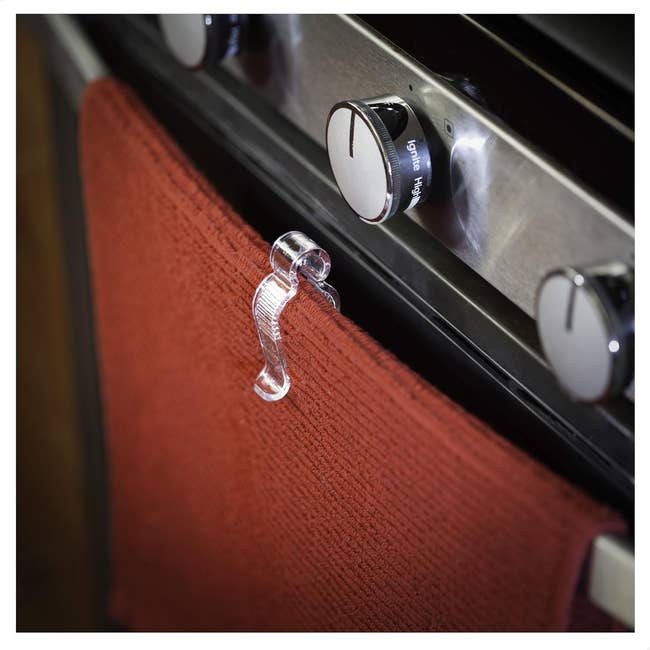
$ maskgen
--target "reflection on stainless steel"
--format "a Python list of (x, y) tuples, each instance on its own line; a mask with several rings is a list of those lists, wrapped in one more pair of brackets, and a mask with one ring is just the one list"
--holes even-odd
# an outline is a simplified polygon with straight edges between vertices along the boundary
[[(467, 264), (530, 315), (534, 316), (534, 298), (537, 285), (550, 269), (567, 264), (584, 264), (600, 259), (630, 260), (634, 245), (634, 228), (620, 215), (551, 164), (500, 123), (425, 68), (396, 49), (357, 20), (345, 16), (277, 15), (267, 18), (284, 51), (281, 80), (279, 67), (271, 65), (272, 82), (257, 83), (249, 65), (233, 58), (225, 68), (266, 96), (288, 119), (324, 146), (326, 116), (331, 106), (348, 97), (370, 97), (392, 93), (403, 97), (429, 119), (448, 151), (458, 175), (451, 174), (453, 201), (435, 200), (409, 211), (408, 216), (447, 246)], [(453, 138), (445, 130), (445, 123), (452, 125)], [(282, 86), (284, 96), (278, 96), (277, 87)], [(485, 138), (478, 151), (478, 137)], [(385, 229), (397, 227), (389, 222)]]
[(273, 23), (277, 30), (274, 34), (273, 43), (274, 53), (278, 56), (272, 58), (280, 63), (279, 74), (275, 74), (273, 80), (279, 82), (276, 89), (281, 91), (277, 98), (282, 108), (293, 112), (301, 112), (302, 108), (301, 93), (297, 92), (294, 86), (299, 76), (296, 68), (297, 62), (291, 55), (293, 51), (300, 48), (302, 43), (302, 35), (300, 23), (297, 15), (288, 15), (285, 21)]
[(455, 220), (462, 231), (462, 236), (456, 244), (457, 246), (464, 242), (466, 247), (473, 249), (477, 255), (481, 255), (486, 227), (485, 218), (485, 203), (490, 180), (488, 176), (489, 172), (484, 152), (489, 140), (489, 135), (469, 132), (456, 137), (450, 153), (450, 189), (454, 212)]

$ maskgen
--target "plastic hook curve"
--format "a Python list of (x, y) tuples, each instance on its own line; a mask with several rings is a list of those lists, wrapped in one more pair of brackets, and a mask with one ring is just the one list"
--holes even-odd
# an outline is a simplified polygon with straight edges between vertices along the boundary
[(282, 311), (298, 291), (300, 274), (309, 281), (335, 309), (340, 310), (339, 292), (325, 281), (330, 272), (331, 264), (329, 254), (303, 233), (296, 231), (291, 231), (279, 237), (273, 245), (270, 254), (270, 263), (273, 272), (265, 277), (258, 287), (253, 298), (252, 309), (257, 331), (264, 357), (265, 364), (254, 383), (254, 390), (265, 401), (276, 401), (282, 399), (287, 393), (292, 383), (287, 373), (287, 364), (282, 345), (279, 321)]

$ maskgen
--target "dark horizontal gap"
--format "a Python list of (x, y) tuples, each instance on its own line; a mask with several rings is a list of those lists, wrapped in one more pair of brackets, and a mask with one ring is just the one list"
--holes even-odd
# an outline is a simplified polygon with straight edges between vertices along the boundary
[[(545, 71), (629, 127), (634, 129), (634, 103), (633, 86), (629, 84), (634, 75), (634, 15), (606, 15), (586, 14), (578, 16), (568, 14), (560, 15), (526, 16), (502, 14), (483, 14), (469, 16), (490, 33), (504, 41)], [(565, 38), (576, 48), (583, 49), (585, 56), (581, 58), (550, 35), (548, 27), (554, 24), (563, 27)], [(599, 59), (611, 63), (612, 75), (608, 76), (598, 68)], [(585, 34), (593, 35), (586, 44)], [(600, 38), (597, 48), (594, 42)]]

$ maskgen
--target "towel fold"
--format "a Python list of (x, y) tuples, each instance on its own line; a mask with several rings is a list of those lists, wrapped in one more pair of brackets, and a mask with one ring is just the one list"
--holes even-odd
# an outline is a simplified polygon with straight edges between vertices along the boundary
[(251, 389), (263, 362), (251, 314), (251, 302), (256, 286), (268, 272), (268, 246), (210, 187), (131, 92), (116, 80), (104, 79), (87, 88), (81, 118), (81, 152), (108, 457), (111, 509), (112, 613), (121, 622), (134, 630), (418, 630), (566, 630), (580, 568), (596, 533), (624, 529), (620, 518), (524, 454), (402, 365), (359, 328), (304, 288), (283, 313), (284, 340), (293, 387), (279, 403), (264, 403)]

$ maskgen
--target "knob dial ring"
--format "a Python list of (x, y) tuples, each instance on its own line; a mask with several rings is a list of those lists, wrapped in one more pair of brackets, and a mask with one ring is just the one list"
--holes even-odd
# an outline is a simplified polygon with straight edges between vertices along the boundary
[[(633, 300), (626, 300), (623, 306), (615, 302), (604, 280), (627, 287), (627, 291), (633, 292), (633, 271), (621, 263), (590, 269), (563, 267), (552, 271), (545, 276), (539, 286), (536, 297), (537, 326), (542, 349), (561, 386), (576, 400), (592, 403), (605, 401), (622, 391), (633, 379), (634, 336), (633, 313)], [(558, 326), (561, 320), (564, 330), (575, 328), (575, 338), (566, 335)]]
[(208, 58), (210, 38), (213, 29), (211, 15), (201, 14), (161, 14), (158, 19), (159, 25), (166, 44), (177, 61), (186, 68), (195, 70), (201, 68)]
[(245, 14), (159, 14), (158, 21), (163, 37), (172, 54), (182, 66), (191, 70), (197, 70), (207, 65), (233, 56), (239, 52), (245, 38), (247, 20)]
[(329, 113), (326, 124), (326, 144), (331, 167), (343, 198), (353, 211), (366, 223), (377, 224), (387, 220), (397, 212), (412, 207), (425, 198), (428, 193), (431, 182), (431, 162), (429, 148), (420, 124), (412, 108), (401, 98), (391, 95), (364, 100), (347, 100), (335, 104)]

